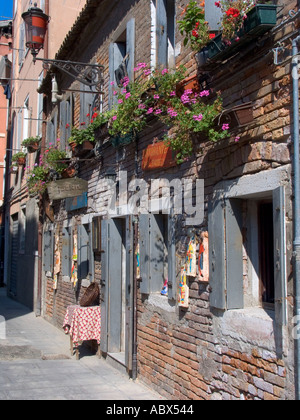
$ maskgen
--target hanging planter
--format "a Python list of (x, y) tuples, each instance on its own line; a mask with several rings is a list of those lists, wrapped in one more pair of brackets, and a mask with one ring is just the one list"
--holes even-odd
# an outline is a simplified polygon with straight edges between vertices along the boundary
[(20, 152), (12, 156), (12, 162), (15, 167), (15, 165), (20, 166), (24, 166), (26, 163), (26, 153)]
[(23, 139), (22, 146), (25, 147), (26, 147), (29, 153), (33, 153), (39, 150), (40, 146), (41, 138), (39, 137), (30, 137), (24, 140)]
[(69, 166), (69, 167), (63, 170), (61, 174), (62, 178), (64, 179), (71, 178), (75, 177), (76, 173), (76, 169), (72, 166)]

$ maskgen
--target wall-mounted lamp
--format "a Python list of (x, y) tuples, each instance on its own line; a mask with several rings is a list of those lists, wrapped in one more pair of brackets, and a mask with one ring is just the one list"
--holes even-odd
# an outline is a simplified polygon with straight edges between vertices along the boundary
[(37, 58), (38, 53), (44, 46), (45, 37), (50, 17), (45, 14), (41, 9), (37, 7), (37, 3), (34, 3), (34, 7), (28, 9), (28, 11), (23, 13), (22, 17), (25, 23), (26, 45), (30, 50), (33, 57), (34, 64), (38, 60), (43, 62), (44, 69), (49, 70), (51, 65), (91, 88), (94, 87), (97, 89), (96, 93), (102, 93), (102, 87), (104, 83), (104, 77), (103, 75), (104, 67), (100, 65), (96, 64), (85, 63)]
[(105, 177), (106, 180), (110, 180), (114, 182), (116, 182), (117, 176), (116, 172), (114, 168), (110, 168), (106, 170)]
[(27, 9), (29, 10), (21, 15), (25, 23), (26, 43), (26, 47), (29, 48), (34, 58), (34, 63), (39, 52), (44, 46), (45, 36), (47, 28), (48, 23), (50, 19), (41, 9), (37, 7), (37, 3), (34, 3), (34, 7)]

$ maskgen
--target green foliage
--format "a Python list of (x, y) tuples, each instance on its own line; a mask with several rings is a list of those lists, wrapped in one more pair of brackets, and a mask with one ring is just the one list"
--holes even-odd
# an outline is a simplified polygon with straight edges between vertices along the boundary
[(36, 143), (40, 143), (41, 141), (41, 137), (37, 136), (38, 137), (30, 137), (26, 139), (23, 140), (22, 145), (23, 146), (25, 146), (23, 147), (29, 146)]
[(67, 162), (67, 153), (64, 151), (60, 150), (58, 146), (56, 147), (51, 147), (45, 151), (45, 161), (49, 169), (51, 169), (60, 174), (69, 166)]

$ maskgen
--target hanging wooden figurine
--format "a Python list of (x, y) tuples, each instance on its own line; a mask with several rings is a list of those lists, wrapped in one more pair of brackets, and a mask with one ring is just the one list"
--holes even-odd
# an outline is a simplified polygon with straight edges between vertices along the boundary
[(187, 285), (187, 274), (185, 266), (181, 267), (181, 276), (179, 286), (179, 290), (178, 303), (179, 307), (188, 308), (189, 306), (189, 288)]

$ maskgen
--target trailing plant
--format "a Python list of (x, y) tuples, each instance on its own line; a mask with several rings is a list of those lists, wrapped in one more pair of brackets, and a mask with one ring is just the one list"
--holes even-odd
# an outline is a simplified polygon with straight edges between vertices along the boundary
[(50, 181), (50, 172), (48, 167), (40, 160), (40, 164), (35, 164), (33, 168), (32, 169), (28, 168), (27, 169), (27, 186), (29, 194), (32, 195), (41, 194), (45, 192)]
[(22, 145), (22, 146), (26, 147), (34, 144), (42, 142), (41, 141), (41, 137), (39, 136), (35, 136), (37, 137), (30, 137), (26, 139), (23, 140)]
[[(199, 6), (196, 1), (191, 1), (182, 12), (183, 17), (178, 23), (181, 34), (185, 36), (184, 41), (184, 45), (190, 44), (191, 48), (195, 51), (199, 51), (208, 44), (211, 40), (215, 38), (215, 34), (210, 31), (209, 25), (205, 18), (205, 2), (202, 2)], [(239, 40), (239, 31), (242, 27), (244, 22), (247, 17), (247, 13), (256, 5), (256, 0), (222, 0), (218, 1), (215, 1), (215, 7), (221, 9), (222, 15), (220, 22), (220, 32), (222, 32), (222, 40), (229, 46), (234, 39)], [(259, 3), (265, 3), (265, 1), (263, 0)]]
[(15, 154), (12, 157), (12, 161), (13, 165), (11, 166), (16, 166), (18, 165), (18, 161), (21, 159), (22, 159), (26, 158), (27, 154), (23, 152), (19, 152)]
[(210, 31), (209, 25), (205, 18), (205, 2), (203, 1), (200, 5), (200, 7), (196, 1), (191, 1), (182, 12), (182, 19), (178, 22), (180, 33), (185, 36), (184, 41), (184, 47), (190, 42), (191, 47), (194, 51), (198, 51), (202, 49), (209, 41), (215, 37), (215, 34)]
[(45, 152), (45, 162), (48, 168), (54, 171), (60, 175), (64, 170), (68, 168), (68, 159), (66, 151), (63, 151), (59, 149), (59, 143), (58, 141), (58, 146), (52, 146), (48, 148)]
[[(171, 136), (165, 135), (165, 141), (173, 150), (177, 152), (177, 162), (181, 163), (192, 155), (193, 151), (193, 133), (201, 133), (211, 141), (217, 141), (228, 136), (228, 127), (224, 126), (219, 129), (215, 127), (215, 118), (222, 110), (222, 103), (220, 95), (212, 99), (211, 91), (205, 91), (197, 92), (190, 90), (185, 90), (181, 96), (178, 96), (177, 86), (185, 79), (186, 70), (183, 66), (179, 67), (174, 73), (170, 72), (166, 69), (152, 71), (148, 69), (145, 63), (140, 63), (136, 70), (143, 73), (132, 83), (128, 83), (127, 89), (123, 86), (121, 95), (117, 96), (123, 100), (117, 109), (114, 121), (121, 120), (119, 125), (112, 123), (116, 133), (120, 132), (120, 123), (124, 128), (123, 133), (127, 132), (129, 126), (132, 130), (133, 124), (138, 124), (138, 129), (142, 129), (147, 123), (147, 117), (151, 115), (155, 116), (166, 125), (170, 128)], [(142, 95), (134, 99), (136, 112), (131, 111), (132, 102), (127, 108), (122, 105), (132, 97), (125, 93), (132, 93), (131, 89), (139, 93), (144, 91)], [(145, 86), (151, 91), (145, 95)], [(128, 114), (125, 112), (130, 109)], [(138, 115), (138, 123), (136, 119)]]

